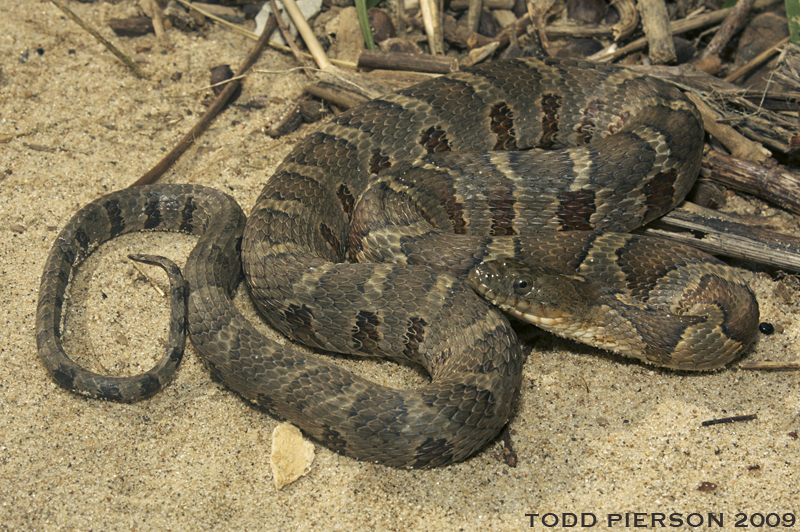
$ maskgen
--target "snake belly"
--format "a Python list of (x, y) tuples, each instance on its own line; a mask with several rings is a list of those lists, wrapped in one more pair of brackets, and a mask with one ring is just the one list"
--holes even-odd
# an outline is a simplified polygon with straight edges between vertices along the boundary
[[(359, 459), (401, 467), (434, 467), (466, 459), (493, 438), (507, 421), (521, 382), (522, 357), (517, 339), (506, 318), (465, 284), (468, 273), (484, 260), (508, 257), (527, 260), (568, 254), (562, 265), (576, 271), (588, 257), (597, 270), (625, 255), (625, 248), (592, 252), (597, 230), (626, 232), (666, 212), (684, 198), (699, 170), (704, 131), (695, 107), (670, 85), (620, 68), (575, 61), (522, 59), (492, 63), (409, 87), (342, 113), (300, 142), (267, 182), (243, 229), (244, 218), (234, 201), (221, 193), (188, 185), (160, 185), (112, 193), (84, 208), (60, 234), (43, 274), (37, 317), (37, 339), (42, 360), (60, 384), (75, 391), (121, 400), (134, 400), (158, 387), (151, 375), (147, 385), (102, 377), (77, 367), (61, 350), (59, 326), (66, 287), (74, 266), (100, 242), (132, 230), (178, 230), (201, 235), (183, 271), (189, 284), (188, 329), (192, 342), (214, 374), (246, 398), (294, 424), (331, 449)], [(297, 342), (331, 352), (402, 359), (423, 366), (431, 376), (430, 384), (414, 390), (395, 390), (363, 379), (322, 358), (265, 339), (233, 306), (229, 295), (239, 279), (239, 245), (243, 270), (257, 306), (271, 325)], [(753, 340), (758, 306), (748, 290), (746, 318), (728, 320), (725, 296), (716, 329), (736, 347), (712, 365), (720, 365), (742, 351)], [(678, 266), (650, 273), (653, 280), (669, 276)], [(702, 257), (695, 262), (716, 282), (717, 277)], [(720, 283), (747, 287), (726, 273)], [(664, 342), (666, 354), (677, 345), (674, 338)], [(626, 268), (640, 269), (632, 260)]]

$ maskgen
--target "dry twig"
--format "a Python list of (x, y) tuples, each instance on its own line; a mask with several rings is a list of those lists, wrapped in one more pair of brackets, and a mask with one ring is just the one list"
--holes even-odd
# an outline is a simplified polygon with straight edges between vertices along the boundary
[(749, 12), (753, 5), (754, 0), (738, 0), (738, 1), (727, 16), (717, 32), (701, 54), (699, 59), (705, 59), (711, 56), (718, 55), (727, 44), (734, 33), (740, 30), (746, 21)]
[[(308, 65), (301, 53), (290, 33), (289, 29), (282, 17), (278, 8), (276, 0), (270, 0), (270, 4), (280, 30), (284, 39), (289, 46), (298, 64), (303, 67), (307, 67)], [(302, 70), (308, 75), (311, 75), (306, 69)]]
[(98, 32), (58, 0), (51, 0), (51, 2), (74, 21), (82, 28), (93, 36), (130, 69), (139, 78), (144, 79), (147, 77), (144, 72), (136, 63), (117, 48), (112, 43), (108, 41)]
[[(188, 9), (194, 10), (208, 18), (218, 23), (227, 27), (231, 30), (255, 41), (259, 39), (259, 35), (227, 21), (205, 10), (200, 7), (185, 0), (175, 0)], [(332, 63), (341, 67), (346, 67), (355, 69), (357, 66), (355, 63), (332, 59), (327, 59)], [(272, 48), (284, 52), (291, 52), (291, 49), (287, 46), (270, 41), (266, 44)], [(307, 59), (313, 59), (312, 55), (301, 51), (302, 56)]]
[(445, 56), (436, 56), (425, 54), (411, 54), (391, 52), (386, 52), (363, 50), (359, 57), (358, 66), (363, 68), (396, 70), (437, 73), (445, 73), (454, 72), (459, 69), (459, 63), (457, 59)]
[(686, 95), (695, 104), (702, 116), (705, 130), (723, 144), (735, 157), (750, 161), (763, 162), (773, 154), (761, 144), (748, 139), (726, 124), (717, 121), (722, 117), (708, 105), (703, 98), (689, 91)]
[(270, 37), (277, 27), (277, 22), (274, 13), (269, 19), (261, 36), (245, 59), (239, 67), (234, 78), (225, 86), (224, 90), (220, 93), (206, 112), (195, 125), (167, 155), (163, 158), (152, 168), (131, 185), (131, 187), (150, 184), (154, 182), (175, 163), (182, 154), (190, 147), (227, 103), (230, 98), (239, 87), (241, 83), (240, 76), (254, 64)]
[(790, 37), (786, 37), (775, 44), (732, 73), (725, 77), (724, 80), (728, 82), (733, 82), (746, 74), (780, 51), (780, 48), (789, 42), (791, 38)]
[(477, 32), (478, 30), (480, 20), (483, 6), (482, 0), (470, 0), (469, 5), (467, 17), (467, 26), (470, 32)]
[(795, 214), (800, 214), (800, 177), (788, 171), (772, 160), (767, 164), (760, 164), (736, 158), (721, 152), (709, 151), (703, 161), (703, 169), (709, 173), (708, 177), (726, 186), (745, 193), (759, 197)]
[(545, 31), (547, 14), (556, 1), (554, 0), (526, 0), (527, 11), (531, 21), (538, 34), (542, 47), (547, 55), (550, 55), (549, 42)]
[(444, 50), (442, 24), (442, 17), (439, 8), (438, 0), (420, 0), (420, 5), (425, 29), (432, 55), (440, 55), (444, 54)]
[[(673, 35), (684, 33), (696, 29), (718, 23), (724, 19), (730, 12), (731, 8), (727, 8), (714, 11), (700, 15), (677, 20), (670, 23), (670, 30)], [(612, 62), (626, 55), (644, 48), (648, 42), (646, 38), (640, 38), (618, 49), (614, 45), (587, 58), (587, 59), (602, 62)], [(778, 0), (756, 0), (754, 7), (756, 9), (763, 9), (778, 2)]]
[(765, 361), (763, 362), (754, 361), (750, 362), (744, 362), (738, 365), (739, 369), (756, 370), (800, 370), (800, 362), (779, 362)]
[(719, 424), (724, 424), (744, 421), (748, 421), (757, 419), (756, 414), (749, 414), (751, 415), (734, 416), (703, 421), (700, 426), (711, 426)]
[(677, 58), (668, 14), (664, 0), (638, 0), (638, 6), (649, 49), (648, 56), (653, 64), (665, 64), (674, 63)]
[(700, 249), (714, 255), (721, 255), (750, 261), (790, 271), (800, 271), (800, 238), (768, 231), (740, 223), (717, 211), (704, 208), (685, 201), (681, 206), (635, 232), (670, 239)]
[(312, 31), (296, 3), (295, 0), (282, 0), (287, 12), (291, 18), (299, 32), (317, 65), (323, 70), (327, 70), (333, 67), (333, 66)]
[(158, 43), (163, 49), (167, 49), (171, 47), (171, 45), (163, 24), (163, 18), (161, 9), (156, 2), (156, 0), (144, 0), (142, 3), (142, 7), (145, 13), (152, 21), (154, 31)]

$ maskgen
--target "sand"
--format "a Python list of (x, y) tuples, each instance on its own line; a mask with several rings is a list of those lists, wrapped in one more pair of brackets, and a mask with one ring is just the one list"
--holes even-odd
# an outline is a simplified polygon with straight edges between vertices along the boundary
[[(542, 529), (541, 516), (563, 528), (562, 513), (573, 513), (602, 530), (617, 513), (623, 519), (614, 528), (633, 528), (635, 515), (648, 526), (661, 515), (682, 514), (682, 519), (707, 528), (710, 512), (730, 529), (740, 512), (754, 523), (799, 510), (800, 430), (800, 373), (739, 371), (735, 365), (714, 373), (693, 374), (660, 370), (546, 335), (525, 334), (533, 349), (526, 364), (521, 396), (510, 426), (519, 464), (513, 469), (504, 463), (501, 442), (494, 442), (465, 463), (429, 471), (398, 470), (345, 458), (319, 446), (310, 473), (280, 491), (274, 489), (269, 459), (272, 430), (279, 422), (212, 379), (191, 347), (173, 383), (151, 399), (127, 405), (92, 400), (67, 392), (55, 385), (38, 359), (34, 335), (35, 306), (42, 265), (57, 233), (79, 207), (105, 193), (126, 187), (160, 158), (203, 113), (210, 66), (238, 63), (252, 43), (216, 26), (205, 29), (203, 35), (168, 32), (175, 49), (163, 54), (152, 36), (134, 39), (114, 38), (103, 21), (112, 8), (104, 3), (69, 5), (142, 64), (150, 79), (138, 80), (100, 45), (48, 2), (5, 0), (1, 5), (0, 137), (19, 135), (0, 145), (0, 247), (2, 254), (0, 298), (0, 530), (504, 530)], [(155, 267), (135, 268), (125, 255), (143, 251), (170, 256), (182, 264), (194, 242), (189, 236), (148, 234), (122, 237), (104, 246), (83, 265), (73, 285), (65, 322), (67, 351), (88, 368), (118, 374), (137, 374), (158, 359), (167, 327), (168, 304), (153, 287), (167, 288), (165, 276)], [(223, 113), (162, 181), (206, 184), (228, 192), (248, 211), (273, 168), (313, 126), (273, 141), (261, 132), (302, 92), (303, 76), (282, 74), (254, 74), (246, 80), (240, 101)], [(748, 360), (796, 360), (798, 356), (797, 282), (743, 269), (758, 298), (763, 319), (782, 331), (759, 339), (744, 357)], [(346, 359), (341, 363), (383, 384), (419, 386), (425, 380), (416, 372), (389, 363)], [(732, 198), (733, 210), (768, 217), (784, 232), (799, 234), (797, 220), (755, 199)], [(295, 66), (291, 58), (269, 50), (258, 65), (276, 72)], [(756, 413), (755, 421), (701, 428), (703, 420)], [(240, 288), (236, 303), (267, 332)], [(774, 295), (781, 282), (786, 290), (783, 299)], [(127, 1), (112, 14), (132, 9)], [(260, 100), (264, 108), (243, 105)]]

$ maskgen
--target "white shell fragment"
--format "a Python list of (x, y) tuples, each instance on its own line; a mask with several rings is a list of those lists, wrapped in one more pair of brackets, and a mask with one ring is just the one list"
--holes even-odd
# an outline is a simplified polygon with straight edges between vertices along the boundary
[(313, 444), (303, 438), (301, 431), (291, 423), (282, 423), (274, 429), (272, 437), (271, 466), (275, 487), (279, 490), (296, 480), (309, 471), (315, 455)]

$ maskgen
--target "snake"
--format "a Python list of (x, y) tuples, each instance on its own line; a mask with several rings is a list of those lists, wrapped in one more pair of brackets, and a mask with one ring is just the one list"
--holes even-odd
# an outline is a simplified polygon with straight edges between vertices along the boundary
[[(37, 344), (41, 360), (55, 381), (64, 388), (93, 397), (127, 402), (151, 395), (168, 382), (183, 355), (185, 332), (212, 374), (237, 393), (336, 452), (361, 460), (405, 468), (432, 468), (462, 461), (485, 447), (507, 423), (520, 391), (524, 354), (507, 314), (570, 338), (668, 368), (699, 371), (720, 368), (741, 354), (755, 339), (759, 305), (743, 278), (725, 263), (693, 248), (629, 232), (672, 209), (684, 198), (699, 173), (704, 139), (702, 120), (695, 106), (672, 84), (624, 68), (578, 60), (523, 58), (493, 62), (436, 78), (377, 98), (338, 114), (299, 142), (267, 181), (248, 217), (226, 193), (195, 184), (159, 184), (120, 190), (96, 199), (78, 212), (57, 237), (42, 273), (36, 319)], [(61, 319), (71, 279), (78, 264), (103, 242), (131, 231), (178, 231), (199, 236), (182, 272), (165, 258), (136, 256), (167, 268), (173, 287), (169, 348), (153, 370), (138, 376), (104, 376), (77, 365), (61, 348)], [(323, 354), (312, 354), (267, 338), (232, 305), (232, 294), (242, 277), (266, 322), (281, 334), (316, 351), (385, 358), (425, 368), (431, 380), (416, 389), (396, 389), (360, 378)]]

